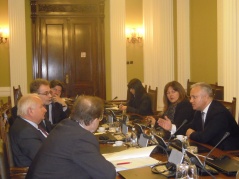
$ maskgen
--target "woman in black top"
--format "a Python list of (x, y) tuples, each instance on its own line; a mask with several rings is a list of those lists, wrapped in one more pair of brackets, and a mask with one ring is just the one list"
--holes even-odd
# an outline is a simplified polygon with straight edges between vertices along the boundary
[[(158, 119), (156, 124), (156, 122), (155, 118), (151, 116), (147, 119), (151, 121), (151, 124), (155, 124), (155, 128), (160, 127), (167, 131), (171, 132), (171, 134), (174, 134), (178, 127), (182, 124), (185, 119), (187, 119), (187, 123), (189, 123), (192, 121), (193, 117), (195, 111), (193, 110), (192, 106), (187, 97), (185, 90), (180, 83), (176, 81), (172, 81), (172, 82), (167, 83), (164, 89), (164, 93), (163, 100), (164, 104), (163, 115), (157, 117)], [(177, 133), (177, 134), (181, 134), (185, 135), (187, 125), (184, 125)]]
[(152, 107), (152, 103), (150, 98), (142, 84), (140, 80), (135, 78), (136, 79), (132, 79), (128, 84), (128, 90), (129, 100), (126, 106), (122, 105), (119, 106), (119, 109), (123, 111), (124, 110), (126, 110), (127, 113), (133, 113), (141, 115), (151, 115), (153, 114)]

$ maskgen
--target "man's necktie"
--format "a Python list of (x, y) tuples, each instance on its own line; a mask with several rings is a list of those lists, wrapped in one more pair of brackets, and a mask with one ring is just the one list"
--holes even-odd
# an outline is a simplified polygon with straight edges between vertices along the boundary
[(49, 135), (45, 129), (40, 125), (38, 125), (38, 130), (42, 131), (40, 132), (43, 133), (44, 136), (47, 137)]
[(201, 112), (201, 116), (202, 120), (201, 118), (202, 122), (202, 128), (204, 131), (204, 119), (205, 113), (203, 112)]

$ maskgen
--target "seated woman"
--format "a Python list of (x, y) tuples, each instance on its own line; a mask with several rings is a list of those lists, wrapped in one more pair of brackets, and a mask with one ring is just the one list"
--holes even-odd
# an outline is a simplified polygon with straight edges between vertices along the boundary
[[(167, 131), (171, 132), (171, 134), (174, 134), (179, 126), (180, 126), (185, 119), (187, 119), (187, 123), (189, 123), (192, 121), (193, 117), (195, 111), (193, 110), (192, 106), (187, 98), (185, 90), (180, 83), (176, 81), (172, 81), (172, 82), (167, 83), (164, 89), (164, 93), (163, 100), (164, 104), (163, 115), (158, 118), (157, 122), (157, 124), (155, 119), (152, 115), (147, 118), (150, 122), (151, 120), (151, 125), (155, 124), (155, 128), (161, 127), (162, 128)], [(179, 134), (185, 135), (186, 129), (187, 131), (187, 125), (185, 125), (176, 133)]]
[(142, 84), (140, 80), (135, 78), (136, 79), (132, 79), (128, 84), (128, 88), (129, 100), (127, 104), (128, 105), (119, 105), (119, 110), (126, 110), (127, 113), (133, 113), (141, 115), (151, 115), (153, 114), (152, 107), (152, 103), (150, 98)]

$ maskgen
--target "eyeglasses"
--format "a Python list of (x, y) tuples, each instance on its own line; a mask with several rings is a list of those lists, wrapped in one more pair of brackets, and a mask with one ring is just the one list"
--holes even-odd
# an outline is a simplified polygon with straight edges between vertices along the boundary
[(49, 91), (47, 91), (43, 93), (37, 93), (40, 95), (45, 95), (46, 96), (51, 95), (51, 92)]
[(100, 121), (102, 121), (104, 116), (102, 113), (100, 117), (98, 117), (99, 122)]

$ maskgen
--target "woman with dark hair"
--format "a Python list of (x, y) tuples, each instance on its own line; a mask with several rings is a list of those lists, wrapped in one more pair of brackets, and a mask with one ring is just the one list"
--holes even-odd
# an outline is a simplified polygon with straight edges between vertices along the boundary
[(119, 106), (119, 110), (126, 110), (127, 113), (133, 113), (141, 115), (151, 115), (153, 114), (152, 107), (152, 103), (150, 98), (142, 84), (142, 82), (138, 79), (134, 78), (136, 79), (132, 79), (128, 84), (128, 92), (129, 100), (126, 106), (122, 105)]
[[(165, 130), (171, 132), (171, 134), (174, 134), (177, 129), (182, 123), (185, 119), (187, 119), (187, 123), (190, 123), (193, 118), (194, 112), (195, 112), (192, 107), (192, 106), (187, 97), (185, 90), (180, 83), (176, 81), (173, 81), (166, 84), (164, 90), (163, 103), (164, 101), (163, 115), (159, 117), (157, 123), (156, 122), (155, 118), (151, 116), (147, 119), (151, 121), (151, 124), (156, 124), (155, 127), (156, 128), (159, 126)], [(186, 129), (186, 125), (185, 125), (176, 133), (185, 135)]]

